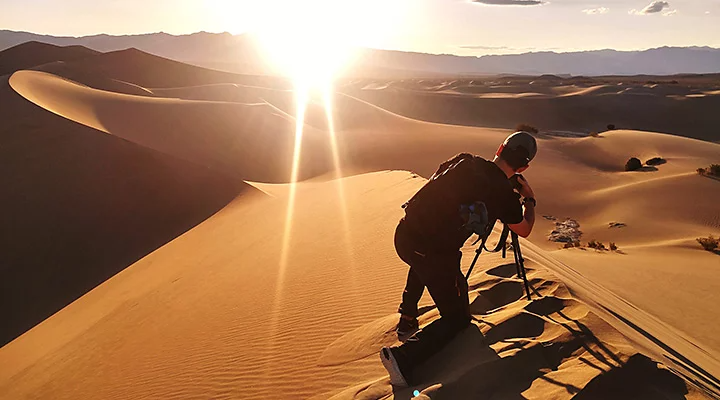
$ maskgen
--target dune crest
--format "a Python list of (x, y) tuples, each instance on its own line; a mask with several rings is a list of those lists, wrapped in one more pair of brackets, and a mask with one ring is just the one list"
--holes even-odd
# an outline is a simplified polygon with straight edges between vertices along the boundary
[[(246, 179), (271, 182), (276, 181), (288, 181), (294, 143), (294, 118), (267, 104), (247, 104), (224, 102), (197, 101), (139, 96), (107, 92), (82, 86), (47, 73), (30, 71), (21, 71), (10, 76), (10, 84), (17, 92), (36, 104), (63, 117), (155, 150), (209, 167), (217, 168), (237, 175)], [(307, 127), (304, 144), (315, 157), (307, 161), (305, 166), (311, 173), (329, 169), (327, 159), (323, 159), (323, 153), (314, 149), (321, 146), (317, 138), (320, 134)]]

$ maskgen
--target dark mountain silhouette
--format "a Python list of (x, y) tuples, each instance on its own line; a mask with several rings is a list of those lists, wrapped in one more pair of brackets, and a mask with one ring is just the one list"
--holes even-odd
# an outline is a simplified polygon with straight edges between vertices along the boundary
[[(591, 75), (669, 75), (683, 73), (707, 73), (720, 72), (720, 49), (705, 47), (664, 47), (641, 51), (599, 50), (567, 53), (539, 52), (514, 55), (496, 55), (477, 57), (442, 55), (371, 49), (359, 49), (358, 66), (351, 69), (353, 74), (361, 74), (365, 71), (407, 71), (416, 76), (420, 73), (455, 75), (497, 74), (504, 73), (529, 75), (552, 74)], [(80, 45), (99, 51), (105, 52), (134, 48), (156, 55), (211, 68), (241, 73), (272, 73), (271, 67), (264, 61), (256, 40), (251, 34), (233, 35), (226, 33), (212, 33), (202, 32), (179, 36), (162, 33), (120, 36), (100, 35), (81, 37), (59, 37), (3, 30), (0, 33), (0, 50), (28, 41), (36, 41), (63, 46)]]
[[(371, 49), (360, 49), (357, 65), (351, 69), (353, 74), (361, 74), (365, 71), (406, 71), (416, 76), (420, 73), (455, 75), (497, 74), (504, 73), (529, 75), (552, 74), (591, 75), (669, 75), (683, 73), (707, 73), (720, 72), (720, 49), (705, 47), (664, 47), (641, 51), (599, 50), (567, 53), (539, 52), (514, 55), (496, 55), (477, 57), (442, 55)], [(211, 68), (242, 73), (272, 73), (270, 66), (264, 61), (256, 41), (251, 34), (233, 35), (226, 33), (212, 33), (202, 32), (179, 36), (162, 33), (120, 36), (100, 35), (81, 37), (59, 37), (12, 31), (0, 30), (0, 50), (29, 41), (35, 41), (62, 46), (79, 45), (95, 50), (105, 52), (134, 48), (156, 55)]]

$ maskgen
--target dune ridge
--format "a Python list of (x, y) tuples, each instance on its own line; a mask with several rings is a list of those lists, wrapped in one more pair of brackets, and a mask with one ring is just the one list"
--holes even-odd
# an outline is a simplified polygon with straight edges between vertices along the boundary
[(35, 41), (31, 41), (0, 51), (0, 76), (12, 74), (16, 71), (30, 68), (54, 62), (64, 62), (73, 61), (95, 56), (101, 53), (82, 46), (72, 46), (62, 47)]

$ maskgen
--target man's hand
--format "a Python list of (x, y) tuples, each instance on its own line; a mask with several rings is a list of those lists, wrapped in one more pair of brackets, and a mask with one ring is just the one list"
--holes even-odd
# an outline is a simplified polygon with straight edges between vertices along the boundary
[[(510, 224), (508, 225), (513, 232), (524, 238), (528, 237), (532, 231), (535, 220), (535, 212), (533, 203), (526, 203), (523, 209), (523, 221), (517, 224)], [(534, 193), (527, 180), (521, 175), (516, 175), (519, 188), (516, 188), (522, 197), (527, 198), (533, 198), (535, 197)]]
[(521, 196), (525, 198), (529, 198), (530, 197), (534, 198), (535, 196), (533, 191), (528, 182), (522, 175), (518, 175), (517, 180), (520, 185), (520, 187), (518, 191)]

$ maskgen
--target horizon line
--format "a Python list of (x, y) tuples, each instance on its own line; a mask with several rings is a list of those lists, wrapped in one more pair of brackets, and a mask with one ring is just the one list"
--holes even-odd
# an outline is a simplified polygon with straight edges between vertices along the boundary
[[(401, 52), (403, 53), (420, 54), (440, 56), (450, 56), (466, 58), (474, 58), (507, 56), (546, 53), (559, 54), (582, 53), (606, 51), (625, 52), (642, 52), (667, 48), (685, 49), (696, 48), (705, 48), (715, 50), (720, 50), (720, 47), (715, 47), (711, 45), (666, 45), (654, 47), (631, 49), (600, 48), (590, 49), (574, 49), (565, 51), (559, 50), (546, 50), (540, 49), (514, 53), (494, 53), (479, 55), (462, 55), (444, 52), (439, 53), (387, 48), (355, 46), (360, 49)], [(234, 37), (254, 34), (249, 31), (235, 34), (227, 31), (215, 32), (203, 30), (190, 33), (176, 34), (161, 31), (138, 33), (119, 34), (99, 33), (78, 36), (70, 35), (56, 35), (48, 33), (42, 33), (20, 30), (4, 29), (0, 29), (0, 32), (22, 33), (41, 36), (66, 39), (79, 39), (102, 36), (115, 37), (130, 37), (158, 35), (165, 35), (176, 37), (190, 36), (199, 34), (222, 35), (230, 35)], [(454, 45), (459, 48), (467, 48), (474, 45)]]

